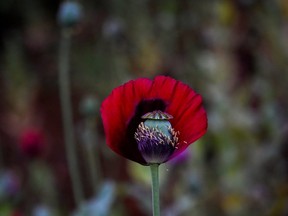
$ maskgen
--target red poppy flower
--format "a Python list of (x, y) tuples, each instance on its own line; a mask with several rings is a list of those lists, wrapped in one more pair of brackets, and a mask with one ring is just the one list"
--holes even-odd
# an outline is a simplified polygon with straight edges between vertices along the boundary
[(38, 156), (43, 152), (44, 146), (44, 138), (42, 133), (36, 129), (32, 128), (23, 131), (20, 137), (20, 148), (25, 155), (31, 158), (34, 158)]
[(105, 99), (101, 106), (101, 112), (107, 144), (113, 151), (126, 158), (144, 165), (148, 165), (154, 163), (163, 163), (173, 158), (186, 149), (191, 144), (205, 134), (207, 127), (207, 116), (202, 104), (202, 97), (194, 91), (187, 85), (181, 82), (166, 76), (158, 76), (153, 80), (142, 78), (130, 81), (114, 89), (110, 95)]

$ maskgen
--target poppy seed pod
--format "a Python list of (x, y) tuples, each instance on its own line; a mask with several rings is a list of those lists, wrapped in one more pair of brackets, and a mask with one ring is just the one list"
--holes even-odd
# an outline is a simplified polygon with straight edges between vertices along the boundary
[(135, 134), (135, 138), (138, 144), (138, 148), (141, 154), (145, 160), (148, 164), (160, 164), (166, 162), (174, 151), (177, 145), (178, 141), (177, 132), (174, 131), (168, 119), (172, 119), (172, 116), (165, 113), (161, 111), (157, 110), (157, 111), (150, 112), (141, 117), (146, 120), (140, 123)]
[(60, 6), (58, 13), (58, 23), (63, 27), (72, 27), (76, 25), (80, 20), (82, 16), (82, 9), (79, 3), (72, 1), (64, 1)]

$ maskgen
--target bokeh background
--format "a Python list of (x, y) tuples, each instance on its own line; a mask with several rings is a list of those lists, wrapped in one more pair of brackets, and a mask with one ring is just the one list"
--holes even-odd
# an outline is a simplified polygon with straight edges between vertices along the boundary
[(185, 153), (176, 159), (160, 167), (161, 199), (162, 216), (288, 216), (288, 210), (288, 42), (288, 0), (282, 0), (136, 0), (86, 0), (81, 2), (83, 13), (82, 19), (73, 29), (70, 67), (72, 104), (78, 163), (76, 168), (80, 174), (82, 197), (82, 205), (77, 204), (72, 190), (71, 177), (67, 165), (67, 151), (64, 146), (58, 79), (58, 61), (61, 28), (57, 22), (57, 12), (61, 2), (52, 0), (1, 0), (0, 5), (0, 216), (19, 216), (26, 215), (41, 216), (84, 215), (80, 212), (85, 209), (88, 216), (151, 216), (150, 172), (148, 168), (126, 160), (113, 153), (106, 145), (99, 110), (100, 104), (113, 88), (131, 79), (142, 77), (152, 78), (159, 74), (169, 75), (188, 84), (203, 96), (209, 119), (208, 132), (202, 139), (191, 145)]

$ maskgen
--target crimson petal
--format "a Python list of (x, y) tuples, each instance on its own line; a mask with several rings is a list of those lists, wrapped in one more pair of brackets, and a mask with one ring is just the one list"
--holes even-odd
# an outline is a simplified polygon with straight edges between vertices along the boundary
[(202, 105), (202, 97), (187, 85), (181, 82), (176, 80), (169, 77), (161, 76), (156, 77), (150, 90), (150, 97), (158, 97), (168, 102), (167, 107), (165, 111), (173, 116), (171, 123), (174, 129), (180, 132), (179, 143), (178, 147), (173, 154), (169, 159), (170, 160), (183, 151), (192, 143), (198, 139), (206, 133), (207, 129), (207, 116), (205, 111)]
[(129, 159), (137, 162), (142, 164), (146, 164), (140, 153), (136, 145), (132, 145), (135, 143), (127, 143), (126, 138), (127, 129), (128, 125), (134, 114), (135, 108), (140, 102), (141, 100), (145, 99), (145, 96), (150, 88), (152, 81), (144, 78), (130, 81), (123, 85), (118, 87), (113, 90), (110, 96), (105, 99), (101, 106), (101, 114), (103, 122), (106, 138), (107, 143), (110, 148), (117, 153)]

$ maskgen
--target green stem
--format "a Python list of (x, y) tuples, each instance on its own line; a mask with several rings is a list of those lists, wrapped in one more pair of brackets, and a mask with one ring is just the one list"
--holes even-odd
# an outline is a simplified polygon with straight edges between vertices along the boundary
[[(88, 117), (90, 118), (86, 120), (86, 129), (88, 133), (88, 134), (92, 134), (92, 137), (89, 137), (88, 143), (86, 143), (87, 157), (89, 171), (91, 174), (92, 185), (94, 190), (94, 191), (95, 196), (98, 190), (98, 186), (100, 179), (100, 165), (99, 158), (98, 154), (99, 148), (95, 148), (100, 146), (96, 146), (97, 142), (97, 135), (95, 131), (95, 118)], [(98, 174), (97, 176), (97, 172), (98, 170)]]
[(152, 198), (153, 212), (153, 216), (160, 216), (160, 212), (159, 195), (159, 164), (151, 164), (150, 167), (151, 172), (152, 186)]
[(98, 180), (97, 171), (100, 171), (98, 164), (96, 161), (97, 158), (95, 157), (97, 153), (95, 150), (95, 148), (91, 147), (91, 148), (87, 150), (87, 156), (89, 171), (91, 173), (91, 177), (92, 185), (94, 191), (94, 195), (96, 195), (98, 188)]
[(76, 204), (79, 206), (81, 206), (83, 199), (82, 186), (81, 188), (80, 176), (78, 170), (78, 162), (76, 152), (76, 146), (74, 138), (73, 118), (72, 109), (70, 90), (69, 73), (69, 56), (71, 40), (71, 33), (69, 29), (63, 29), (62, 33), (59, 54), (59, 79), (60, 97), (62, 113), (62, 119), (64, 130), (64, 139), (67, 157), (68, 167), (71, 178), (73, 191)]

